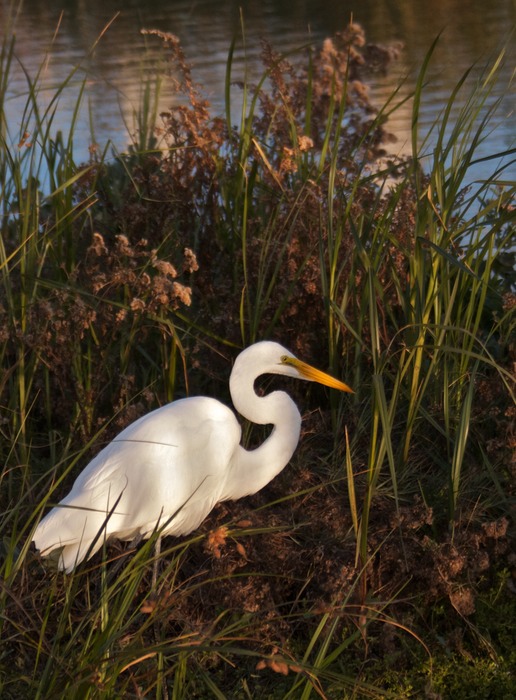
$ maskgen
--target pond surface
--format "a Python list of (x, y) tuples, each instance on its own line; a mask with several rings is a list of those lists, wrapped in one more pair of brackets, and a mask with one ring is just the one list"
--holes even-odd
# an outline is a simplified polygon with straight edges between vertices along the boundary
[[(403, 42), (403, 53), (387, 76), (377, 76), (371, 86), (371, 97), (378, 105), (390, 95), (404, 76), (409, 76), (399, 94), (408, 95), (434, 37), (443, 32), (431, 64), (431, 85), (427, 90), (422, 112), (423, 127), (433, 124), (463, 72), (475, 63), (477, 75), (506, 46), (507, 52), (491, 102), (502, 98), (493, 129), (481, 148), (480, 155), (488, 155), (516, 146), (516, 94), (509, 81), (516, 65), (516, 34), (516, 3), (512, 0), (491, 0), (487, 8), (484, 0), (295, 0), (86, 0), (27, 0), (23, 3), (0, 0), (0, 29), (13, 25), (16, 36), (15, 52), (19, 63), (12, 71), (9, 89), (8, 122), (14, 143), (19, 136), (20, 112), (26, 100), (27, 84), (22, 67), (33, 80), (41, 69), (38, 85), (46, 86), (40, 97), (48, 103), (55, 89), (69, 76), (74, 67), (80, 66), (61, 98), (53, 126), (66, 134), (74, 113), (81, 82), (86, 75), (86, 87), (75, 140), (76, 161), (87, 160), (89, 144), (95, 139), (101, 146), (110, 140), (119, 150), (126, 147), (141, 94), (143, 78), (161, 54), (157, 39), (140, 35), (140, 28), (163, 30), (178, 35), (196, 81), (204, 85), (214, 113), (223, 113), (227, 54), (233, 38), (238, 37), (233, 78), (242, 78), (245, 70), (255, 78), (261, 74), (260, 54), (262, 37), (268, 39), (276, 50), (286, 52), (310, 42), (317, 45), (347, 24), (351, 16), (365, 28), (368, 41), (376, 43)], [(398, 138), (395, 150), (407, 152), (412, 104), (408, 103), (391, 119), (390, 128)], [(162, 108), (175, 101), (171, 79), (163, 83)], [(486, 176), (494, 170), (495, 163), (480, 165), (476, 176)], [(507, 171), (507, 176), (516, 177), (515, 164)], [(236, 97), (234, 122), (237, 118), (238, 101)], [(245, 26), (245, 49), (241, 24)]]

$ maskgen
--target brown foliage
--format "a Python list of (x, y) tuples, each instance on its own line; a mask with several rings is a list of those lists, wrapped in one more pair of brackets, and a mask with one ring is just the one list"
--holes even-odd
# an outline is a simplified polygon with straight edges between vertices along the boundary
[[(138, 343), (151, 342), (157, 331), (146, 320), (191, 304), (191, 288), (180, 281), (198, 267), (192, 250), (185, 249), (182, 259), (178, 256), (179, 270), (142, 239), (133, 244), (123, 235), (116, 235), (110, 244), (96, 231), (81, 255), (82, 260), (60, 281), (50, 285), (46, 294), (35, 297), (22, 322), (4, 306), (0, 308), (0, 323), (4, 329), (4, 352), (15, 367), (20, 354), (34, 358), (33, 382), (36, 392), (31, 417), (36, 427), (46, 413), (50, 410), (53, 430), (61, 426), (74, 430), (80, 442), (88, 441), (99, 427), (116, 412), (125, 410), (127, 404), (142, 387), (142, 374), (138, 367), (137, 347), (131, 347), (130, 340), (137, 337)], [(126, 417), (119, 416), (114, 423), (114, 429), (148, 411), (155, 399), (149, 390), (145, 389)], [(9, 383), (5, 383), (0, 401), (6, 406), (9, 402)], [(16, 283), (14, 272), (11, 279)]]
[[(168, 47), (177, 94), (184, 99), (163, 113), (157, 134), (162, 146), (161, 153), (133, 159), (132, 176), (122, 194), (123, 207), (114, 208), (109, 169), (98, 173), (99, 212), (109, 212), (109, 218), (131, 242), (144, 235), (154, 246), (171, 236), (179, 246), (194, 249), (200, 264), (195, 279), (194, 306), (207, 328), (230, 341), (240, 343), (240, 303), (242, 291), (259, 306), (262, 287), (274, 281), (272, 292), (261, 310), (258, 328), (248, 319), (247, 342), (262, 336), (293, 337), (295, 349), (309, 358), (324, 353), (321, 330), (323, 311), (320, 266), (320, 243), (330, 236), (328, 227), (345, 229), (340, 253), (343, 264), (352, 243), (348, 222), (372, 206), (376, 195), (374, 187), (359, 186), (351, 212), (346, 213), (346, 194), (365, 165), (381, 156), (386, 133), (380, 121), (373, 125), (374, 114), (362, 76), (378, 68), (380, 55), (386, 66), (396, 51), (373, 52), (359, 26), (353, 24), (312, 52), (311, 69), (288, 62), (264, 42), (262, 58), (267, 77), (265, 85), (244, 87), (258, 96), (258, 104), (243, 133), (212, 116), (194, 80), (176, 36), (152, 30)], [(327, 197), (330, 172), (329, 163), (319, 162), (327, 132), (336, 145), (336, 179), (332, 200)], [(263, 253), (278, 262), (278, 269), (263, 270)], [(242, 219), (242, 200), (246, 197), (247, 217)], [(310, 89), (311, 93), (310, 116), (306, 113)], [(338, 111), (342, 99), (345, 111)]]

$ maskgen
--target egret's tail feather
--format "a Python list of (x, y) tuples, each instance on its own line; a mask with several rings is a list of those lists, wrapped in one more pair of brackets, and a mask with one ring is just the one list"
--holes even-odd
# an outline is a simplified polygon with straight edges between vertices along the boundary
[[(68, 573), (85, 558), (90, 558), (101, 548), (105, 538), (105, 520), (94, 523), (87, 519), (84, 510), (84, 521), (77, 523), (77, 510), (64, 508), (54, 508), (38, 525), (33, 536), (33, 540), (37, 549), (43, 557), (50, 559), (50, 563), (56, 565), (58, 569)], [(75, 521), (70, 521), (70, 515), (75, 515)]]

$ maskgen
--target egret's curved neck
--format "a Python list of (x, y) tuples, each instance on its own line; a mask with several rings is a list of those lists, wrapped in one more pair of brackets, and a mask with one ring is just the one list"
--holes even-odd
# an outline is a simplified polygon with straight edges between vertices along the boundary
[(276, 391), (259, 398), (254, 389), (254, 376), (246, 376), (237, 370), (236, 365), (230, 379), (230, 390), (235, 408), (243, 416), (252, 422), (263, 425), (273, 424), (274, 428), (268, 438), (258, 448), (247, 451), (240, 445), (236, 452), (231, 466), (228, 491), (223, 500), (236, 499), (257, 492), (282, 471), (289, 461), (298, 444), (301, 426), (301, 416), (293, 400), (284, 391)]

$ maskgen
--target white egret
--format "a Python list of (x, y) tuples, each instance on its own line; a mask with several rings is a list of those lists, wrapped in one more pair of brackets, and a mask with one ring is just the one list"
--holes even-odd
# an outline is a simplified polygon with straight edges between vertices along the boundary
[(230, 392), (235, 407), (241, 415), (255, 423), (274, 426), (270, 435), (258, 448), (248, 451), (240, 445), (241, 429), (235, 414), (218, 400), (201, 396), (178, 400), (151, 412), (132, 423), (107, 445), (80, 473), (70, 492), (37, 526), (32, 539), (42, 556), (57, 555), (59, 569), (69, 572), (87, 556), (92, 556), (108, 538), (130, 540), (136, 537), (147, 538), (162, 525), (161, 536), (186, 534), (196, 529), (218, 502), (237, 499), (257, 492), (282, 471), (292, 456), (300, 436), (301, 416), (296, 405), (283, 390), (260, 397), (255, 393), (254, 382), (261, 374), (278, 374), (316, 382), (347, 392), (353, 392), (347, 385), (299, 360), (290, 352), (275, 342), (263, 341), (250, 346), (237, 357), (230, 378)]

